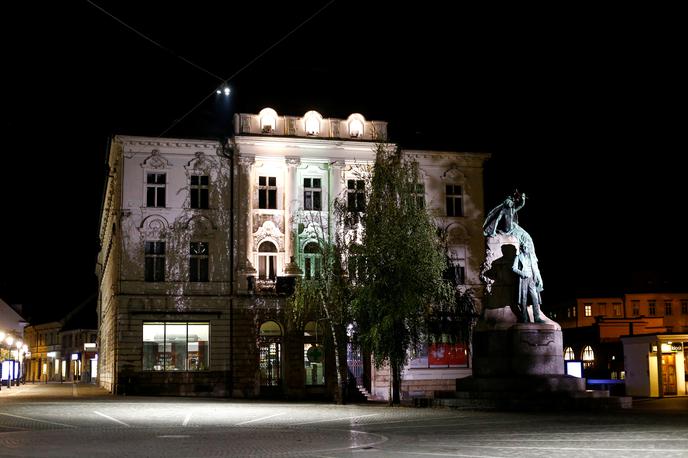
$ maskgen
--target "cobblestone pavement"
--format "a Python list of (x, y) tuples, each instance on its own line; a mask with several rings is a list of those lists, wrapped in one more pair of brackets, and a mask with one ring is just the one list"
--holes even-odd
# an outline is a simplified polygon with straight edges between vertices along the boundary
[(0, 456), (128, 457), (133, 456), (195, 457), (222, 456), (385, 457), (389, 456), (532, 457), (688, 457), (688, 399), (639, 400), (633, 410), (599, 413), (522, 413), (439, 409), (391, 408), (380, 405), (346, 405), (243, 401), (219, 399), (132, 397), (112, 396), (94, 386), (66, 384), (30, 385), (0, 391)]

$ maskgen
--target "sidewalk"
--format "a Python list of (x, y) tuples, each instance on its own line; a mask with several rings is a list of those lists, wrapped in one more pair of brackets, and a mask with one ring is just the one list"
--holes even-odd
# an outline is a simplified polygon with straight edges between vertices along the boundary
[(0, 391), (0, 398), (20, 398), (24, 399), (29, 398), (76, 398), (111, 396), (110, 393), (106, 390), (93, 384), (87, 383), (58, 382), (40, 383), (37, 382), (33, 383), (29, 382), (21, 385), (9, 388), (3, 385)]

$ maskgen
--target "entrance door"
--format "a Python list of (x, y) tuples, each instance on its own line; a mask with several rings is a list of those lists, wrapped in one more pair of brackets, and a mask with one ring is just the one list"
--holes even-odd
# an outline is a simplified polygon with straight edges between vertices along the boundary
[(662, 372), (663, 394), (666, 395), (677, 395), (676, 365), (675, 367), (675, 354), (662, 354)]

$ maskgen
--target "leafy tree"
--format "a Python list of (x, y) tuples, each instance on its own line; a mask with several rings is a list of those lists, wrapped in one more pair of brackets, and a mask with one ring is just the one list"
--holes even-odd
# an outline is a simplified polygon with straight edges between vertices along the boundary
[(359, 338), (363, 348), (372, 353), (377, 368), (389, 362), (392, 378), (392, 405), (400, 402), (401, 371), (408, 360), (409, 350), (418, 346), (427, 338), (427, 325), (433, 303), (448, 302), (451, 291), (443, 276), (446, 266), (444, 253), (432, 218), (423, 205), (417, 201), (415, 192), (419, 177), (417, 163), (405, 160), (400, 149), (378, 143), (365, 212), (361, 219), (363, 228), (361, 252), (365, 265), (365, 275), (361, 276), (357, 285), (355, 305)]
[[(288, 299), (288, 313), (292, 322), (303, 324), (310, 316), (325, 316), (329, 329), (328, 339), (334, 351), (337, 380), (336, 400), (339, 405), (345, 402), (348, 379), (346, 346), (347, 340), (346, 329), (351, 320), (351, 286), (342, 264), (347, 252), (343, 231), (333, 231), (333, 236), (329, 235), (328, 227), (320, 217), (320, 213), (301, 212), (297, 217), (302, 224), (315, 226), (326, 230), (314, 231), (320, 259), (320, 269), (313, 277), (300, 279), (296, 282), (294, 294)], [(334, 220), (341, 222), (336, 227), (343, 228), (343, 203), (335, 201), (333, 212)]]

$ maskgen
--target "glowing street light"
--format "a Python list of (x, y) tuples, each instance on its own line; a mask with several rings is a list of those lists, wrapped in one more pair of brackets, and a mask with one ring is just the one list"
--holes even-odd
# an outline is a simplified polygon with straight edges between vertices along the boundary
[(226, 96), (229, 96), (231, 92), (230, 88), (225, 84), (226, 85), (224, 85), (216, 90), (216, 94), (220, 95), (223, 94)]

